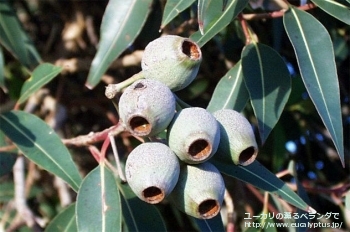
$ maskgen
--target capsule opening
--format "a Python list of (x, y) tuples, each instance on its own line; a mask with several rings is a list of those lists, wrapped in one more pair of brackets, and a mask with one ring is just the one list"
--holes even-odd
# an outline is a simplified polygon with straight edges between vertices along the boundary
[(239, 162), (240, 164), (245, 166), (251, 164), (255, 159), (257, 155), (257, 151), (256, 151), (255, 147), (251, 146), (241, 152), (239, 156)]
[(200, 139), (195, 141), (189, 146), (188, 153), (189, 155), (196, 159), (202, 159), (210, 155), (211, 151), (212, 151), (211, 144), (207, 141), (203, 139)]
[(182, 44), (182, 52), (189, 57), (194, 60), (197, 60), (201, 58), (201, 53), (200, 49), (195, 43), (191, 41), (185, 40)]
[(212, 218), (218, 214), (220, 210), (220, 205), (217, 200), (212, 199), (208, 199), (199, 204), (198, 211), (201, 217), (205, 219), (209, 219)]
[(164, 199), (165, 195), (163, 191), (159, 188), (154, 186), (152, 186), (143, 190), (143, 196), (146, 202), (150, 203), (151, 204), (156, 204), (160, 202)]
[(130, 127), (132, 131), (138, 135), (143, 136), (149, 134), (152, 128), (152, 126), (148, 121), (148, 120), (143, 117), (139, 116), (134, 116), (136, 117), (131, 118), (129, 122)]

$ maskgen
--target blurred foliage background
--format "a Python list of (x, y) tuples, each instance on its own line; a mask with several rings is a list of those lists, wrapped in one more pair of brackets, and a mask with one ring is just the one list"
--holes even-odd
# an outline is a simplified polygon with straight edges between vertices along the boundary
[[(40, 117), (63, 138), (73, 138), (93, 132), (100, 132), (118, 123), (118, 115), (112, 103), (104, 94), (106, 85), (123, 81), (141, 70), (140, 65), (143, 50), (148, 43), (164, 34), (174, 34), (189, 37), (198, 30), (197, 9), (197, 1), (178, 15), (160, 31), (166, 0), (154, 0), (150, 6), (149, 14), (137, 37), (108, 68), (95, 88), (89, 89), (85, 86), (91, 65), (99, 46), (101, 23), (108, 1), (102, 0), (10, 0), (8, 5), (18, 17), (21, 26), (31, 44), (38, 51), (32, 53), (28, 64), (24, 64), (13, 52), (9, 51), (3, 39), (0, 48), (0, 73), (1, 77), (0, 102), (2, 112), (12, 109), (20, 96), (23, 83), (29, 78), (31, 72), (39, 63), (47, 62), (63, 68), (59, 75), (30, 97), (20, 108)], [(332, 39), (340, 89), (341, 112), (343, 123), (345, 168), (343, 167), (332, 141), (302, 82), (293, 48), (283, 27), (283, 18), (266, 13), (279, 12), (285, 1), (272, 1), (250, 1), (241, 14), (202, 47), (203, 60), (196, 80), (187, 88), (177, 93), (180, 98), (190, 105), (206, 108), (220, 79), (241, 59), (241, 53), (245, 45), (245, 36), (238, 18), (243, 17), (260, 42), (268, 45), (277, 51), (285, 61), (292, 77), (292, 92), (279, 120), (264, 144), (260, 144), (258, 159), (267, 169), (276, 174), (294, 190), (300, 185), (305, 192), (302, 198), (319, 213), (336, 212), (340, 213), (339, 219), (332, 218), (327, 221), (343, 222), (342, 231), (350, 229), (350, 214), (346, 215), (345, 204), (345, 194), (349, 202), (350, 176), (349, 177), (350, 120), (349, 84), (350, 76), (349, 25), (333, 17), (316, 7), (307, 11), (324, 25)], [(44, 228), (62, 209), (74, 201), (75, 193), (68, 189), (62, 191), (62, 183), (53, 176), (29, 161), (25, 161), (25, 186), (27, 204), (36, 221)], [(266, 206), (270, 212), (277, 212), (282, 204), (264, 199), (264, 192), (251, 185), (232, 178), (227, 180), (227, 187), (231, 192), (235, 208), (234, 220), (237, 231), (249, 229), (243, 226), (245, 214), (258, 215)], [(0, 230), (15, 231), (41, 230), (43, 228), (28, 225), (27, 220), (17, 216), (14, 204), (14, 175), (3, 166), (0, 179)], [(83, 177), (98, 165), (86, 147), (66, 142), (70, 152)], [(171, 212), (166, 204), (159, 207), (169, 231), (185, 231), (198, 230), (184, 214)], [(139, 142), (124, 131), (116, 138), (119, 151), (123, 159)], [(247, 103), (243, 111), (256, 130), (258, 138), (257, 122), (251, 104)], [(2, 153), (7, 152), (11, 145), (2, 133), (1, 138)], [(15, 41), (23, 32), (12, 26), (14, 37), (9, 42)], [(0, 156), (1, 162), (14, 163), (17, 156), (5, 160)], [(287, 1), (296, 6), (300, 6), (302, 1)], [(349, 7), (349, 1), (338, 1)], [(322, 57), (322, 59), (332, 61), (333, 57)], [(103, 141), (98, 141), (94, 145), (101, 146)], [(3, 7), (0, 14), (6, 15)], [(68, 198), (59, 194), (70, 194)]]

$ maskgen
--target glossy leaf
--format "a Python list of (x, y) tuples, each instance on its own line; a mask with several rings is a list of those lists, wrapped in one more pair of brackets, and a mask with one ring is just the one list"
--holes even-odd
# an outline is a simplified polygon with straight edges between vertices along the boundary
[(44, 169), (63, 179), (65, 181), (76, 191), (78, 191), (81, 181), (81, 177), (78, 170), (73, 161), (69, 152), (55, 132), (44, 122), (36, 116), (22, 111), (11, 111), (0, 115), (0, 129), (6, 136), (10, 138), (26, 157)]
[(233, 109), (239, 112), (243, 110), (249, 98), (249, 94), (243, 80), (243, 76), (241, 63), (240, 61), (232, 68), (221, 78), (216, 87), (207, 108), (208, 112), (214, 112), (221, 109)]
[[(212, 3), (215, 1), (207, 0), (198, 0), (198, 22), (199, 30), (203, 36), (204, 32), (204, 29), (210, 21), (210, 18), (206, 20), (207, 13), (206, 15), (206, 13), (208, 10), (210, 3)], [(215, 4), (211, 4), (210, 11), (210, 12), (214, 12), (213, 7), (219, 6), (218, 5), (216, 0)]]
[(102, 163), (88, 174), (83, 181), (78, 193), (76, 207), (76, 215), (78, 231), (112, 231), (121, 231), (122, 219), (121, 203), (120, 196), (116, 182), (112, 172)]
[(118, 186), (121, 193), (123, 218), (124, 223), (128, 230), (126, 231), (167, 231), (163, 217), (155, 206), (147, 203), (141, 200), (135, 195), (127, 184), (119, 184)]
[(2, 47), (0, 45), (0, 87), (4, 89), (5, 90), (6, 90), (5, 83), (5, 76), (4, 69), (5, 63), (3, 53)]
[(310, 207), (294, 192), (281, 180), (278, 178), (261, 164), (257, 161), (255, 161), (251, 164), (247, 166), (243, 166), (230, 164), (221, 162), (214, 159), (212, 161), (219, 170), (221, 172), (241, 180), (245, 182), (253, 185), (261, 189), (277, 195), (286, 201), (295, 206), (305, 211), (311, 211), (314, 210)]
[(291, 82), (288, 69), (284, 61), (276, 51), (266, 45), (259, 43), (253, 43), (246, 46), (242, 52), (242, 67), (244, 79), (246, 85), (249, 93), (253, 109), (258, 121), (259, 133), (263, 144), (273, 128), (277, 123), (287, 101), (291, 90)]
[(152, 0), (126, 0), (122, 1), (118, 0), (110, 0), (106, 8), (101, 25), (101, 37), (98, 50), (92, 62), (86, 85), (90, 90), (98, 84), (102, 76), (111, 64), (135, 39), (141, 30), (151, 9)]
[(350, 9), (349, 7), (338, 2), (334, 0), (311, 0), (311, 1), (323, 10), (334, 17), (343, 22), (349, 25), (350, 25)]
[(178, 15), (183, 11), (192, 5), (195, 1), (196, 0), (167, 0), (166, 3), (163, 14), (161, 26), (161, 30), (163, 28), (170, 22)]
[(34, 46), (31, 41), (29, 37), (23, 29), (21, 24), (14, 10), (11, 6), (8, 1), (0, 1), (0, 43), (19, 60), (22, 64), (28, 68), (32, 68), (36, 66), (40, 63), (41, 59), (39, 54)]
[(211, 21), (208, 26), (206, 26), (204, 30), (204, 34), (202, 35), (200, 31), (198, 31), (192, 35), (191, 36), (190, 38), (198, 43), (199, 46), (201, 47), (222, 30), (244, 9), (247, 4), (249, 0), (229, 0), (224, 11), (217, 15), (215, 19)]
[(321, 23), (308, 13), (292, 7), (284, 14), (283, 21), (287, 34), (294, 48), (296, 55), (301, 75), (306, 88), (322, 120), (330, 134), (342, 163), (344, 163), (343, 130), (340, 103), (340, 93), (332, 43), (331, 39), (327, 31)]
[(196, 218), (194, 219), (196, 223), (199, 228), (199, 231), (203, 232), (207, 231), (209, 232), (214, 231), (218, 232), (220, 231), (224, 232), (225, 230), (222, 219), (221, 214), (218, 214), (218, 215), (211, 219), (198, 219)]
[(68, 231), (66, 232), (73, 231), (77, 231), (76, 217), (75, 212), (75, 207), (76, 205), (77, 204), (73, 203), (61, 212), (54, 218), (52, 220), (47, 226), (44, 231), (51, 232), (63, 232)]
[(33, 72), (31, 76), (28, 80), (26, 80), (22, 87), (21, 91), (21, 95), (18, 101), (20, 103), (22, 103), (26, 101), (31, 95), (37, 91), (42, 87), (49, 82), (59, 74), (62, 70), (62, 68), (48, 63), (43, 63), (38, 66)]

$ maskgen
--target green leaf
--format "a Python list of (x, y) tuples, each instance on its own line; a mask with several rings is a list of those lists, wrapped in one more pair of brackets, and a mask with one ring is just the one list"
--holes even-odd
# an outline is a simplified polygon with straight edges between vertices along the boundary
[(217, 232), (222, 231), (224, 232), (225, 230), (222, 219), (221, 214), (218, 214), (218, 215), (211, 219), (198, 219), (196, 218), (194, 219), (196, 223), (199, 228), (199, 231), (203, 232), (205, 231), (212, 232), (210, 231), (215, 231)]
[(302, 78), (305, 86), (322, 120), (330, 134), (342, 163), (344, 167), (343, 129), (340, 102), (340, 93), (332, 43), (331, 39), (327, 31), (321, 23), (308, 13), (292, 7), (283, 15), (283, 22), (289, 38), (294, 48)]
[(349, 25), (350, 25), (350, 9), (349, 7), (342, 4), (333, 0), (311, 0), (311, 1), (323, 10), (332, 16), (345, 23)]
[(4, 89), (3, 90), (7, 91), (5, 84), (5, 78), (4, 69), (5, 63), (3, 53), (2, 47), (0, 45), (0, 87)]
[(214, 112), (221, 109), (233, 109), (239, 112), (243, 110), (249, 98), (249, 94), (243, 80), (243, 76), (241, 63), (240, 61), (232, 68), (221, 78), (216, 87), (207, 108), (208, 112)]
[(44, 169), (63, 179), (76, 191), (78, 191), (81, 181), (81, 177), (78, 170), (73, 161), (69, 152), (53, 129), (40, 119), (34, 115), (21, 111), (11, 111), (0, 115), (0, 124), (1, 126), (0, 130), (13, 141), (26, 157)]
[(5, 176), (3, 175), (9, 174), (12, 170), (14, 164), (16, 160), (17, 156), (15, 153), (5, 152), (1, 152), (0, 155), (0, 177)]
[(110, 0), (107, 6), (102, 20), (101, 29), (101, 38), (98, 50), (92, 62), (91, 67), (86, 84), (87, 87), (91, 89), (98, 84), (102, 76), (111, 64), (124, 50), (130, 46), (141, 30), (151, 9), (152, 0), (126, 0), (122, 1), (118, 0)]
[(305, 211), (310, 211), (314, 210), (310, 207), (294, 192), (281, 180), (278, 178), (261, 164), (257, 161), (255, 161), (251, 164), (247, 166), (243, 166), (224, 163), (216, 160), (211, 160), (219, 170), (219, 171), (228, 175), (239, 179), (245, 182), (253, 185), (261, 189), (277, 195), (286, 201), (295, 206)]
[(166, 3), (164, 10), (162, 19), (161, 28), (162, 29), (170, 22), (179, 14), (186, 9), (192, 5), (195, 1), (196, 0), (167, 0)]
[(217, 5), (217, 1), (205, 0), (198, 0), (198, 21), (199, 29), (202, 35), (204, 34), (204, 28), (213, 20), (211, 16), (217, 16), (220, 12), (220, 8), (218, 3)]
[(102, 163), (89, 173), (85, 178), (82, 183), (78, 193), (76, 206), (77, 226), (79, 231), (90, 231), (94, 232), (99, 231), (121, 231), (122, 220), (121, 201), (116, 181), (112, 172)]
[(73, 203), (61, 212), (54, 218), (52, 220), (45, 229), (45, 231), (50, 232), (63, 232), (67, 231), (68, 232), (73, 231), (77, 231), (76, 217), (75, 212), (75, 208), (76, 204), (74, 203)]
[(196, 42), (197, 42), (200, 47), (201, 47), (217, 34), (227, 26), (232, 20), (234, 18), (244, 9), (247, 4), (249, 0), (229, 0), (226, 7), (224, 11), (217, 15), (215, 19), (211, 21), (208, 26), (204, 29), (204, 34), (202, 35), (200, 31), (195, 32), (197, 33), (192, 34), (190, 38)]
[(163, 220), (162, 216), (156, 207), (141, 200), (135, 195), (127, 184), (119, 184), (118, 186), (121, 193), (122, 204), (123, 220), (128, 230), (126, 231), (167, 231), (164, 220)]
[(271, 131), (278, 121), (290, 94), (291, 90), (291, 82), (288, 69), (285, 63), (278, 53), (273, 49), (263, 44), (257, 43), (253, 43), (246, 46), (242, 52), (242, 65), (244, 80), (248, 90), (250, 97), (253, 109), (258, 121), (259, 133), (263, 144), (264, 143)]
[(26, 80), (22, 87), (20, 97), (18, 101), (20, 104), (26, 101), (30, 96), (31, 95), (37, 91), (42, 87), (49, 82), (55, 77), (62, 71), (62, 68), (53, 65), (48, 63), (43, 63), (38, 66), (33, 72), (31, 76), (28, 80)]
[(29, 37), (23, 29), (14, 9), (11, 6), (8, 1), (0, 1), (0, 43), (14, 56), (25, 66), (30, 69), (38, 65), (41, 60), (40, 56)]

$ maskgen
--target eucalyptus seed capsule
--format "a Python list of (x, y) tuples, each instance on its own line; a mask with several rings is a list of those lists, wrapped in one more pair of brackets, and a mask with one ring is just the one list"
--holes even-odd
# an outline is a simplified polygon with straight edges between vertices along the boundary
[(236, 111), (229, 109), (223, 109), (213, 113), (214, 117), (216, 118), (220, 125), (220, 142), (218, 150), (215, 156), (215, 160), (222, 161), (226, 161), (245, 166), (251, 164), (255, 160), (258, 153), (258, 149), (254, 133), (252, 128), (249, 122), (243, 115)]
[(130, 187), (139, 198), (147, 203), (154, 204), (161, 202), (174, 188), (179, 178), (180, 167), (178, 159), (168, 146), (158, 142), (150, 142), (148, 143), (144, 143), (136, 147), (128, 156), (125, 167), (126, 178)]
[(153, 136), (165, 130), (171, 121), (175, 113), (175, 99), (173, 94), (167, 86), (157, 80), (143, 79), (135, 82), (126, 88), (119, 101), (119, 114), (126, 127), (133, 135), (140, 136)]
[(197, 165), (186, 165), (181, 166), (180, 175), (179, 180), (169, 198), (174, 205), (180, 210), (191, 216), (201, 219), (209, 219), (217, 215), (220, 211), (223, 200), (225, 189), (224, 181), (220, 173), (216, 167), (208, 161)]
[(209, 159), (217, 150), (220, 139), (220, 134), (218, 122), (211, 113), (202, 108), (196, 107), (189, 108), (186, 108), (176, 113), (167, 131), (168, 145), (183, 162), (194, 164), (203, 162)]
[(189, 39), (174, 35), (166, 35), (154, 40), (147, 45), (144, 51), (141, 63), (142, 71), (145, 77), (149, 79), (155, 79), (160, 81), (167, 85), (172, 91), (180, 90), (186, 87), (193, 81), (197, 74), (202, 58), (200, 47), (193, 41)]

